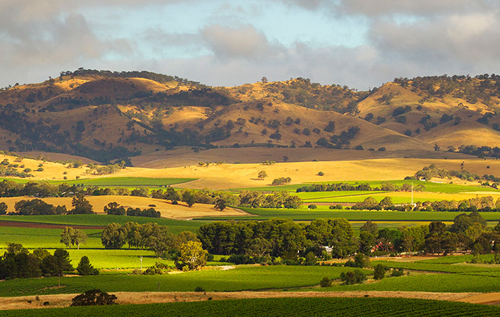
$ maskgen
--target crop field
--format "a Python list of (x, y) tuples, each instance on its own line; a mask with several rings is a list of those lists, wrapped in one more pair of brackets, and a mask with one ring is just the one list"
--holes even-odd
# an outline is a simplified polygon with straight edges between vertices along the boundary
[(500, 307), (464, 303), (414, 299), (383, 298), (271, 298), (267, 299), (247, 299), (197, 302), (182, 302), (163, 304), (129, 305), (77, 307), (15, 311), (0, 311), (0, 317), (6, 316), (17, 316), (21, 314), (26, 317), (35, 316), (72, 316), (91, 317), (100, 315), (117, 316), (156, 316), (160, 315), (171, 316), (263, 316), (271, 315), (276, 316), (366, 316), (382, 317), (391, 316), (495, 316), (500, 314)]
[(105, 215), (60, 215), (40, 216), (34, 215), (32, 216), (0, 216), (0, 221), (14, 221), (38, 223), (63, 225), (70, 226), (74, 225), (89, 226), (100, 226), (104, 227), (111, 223), (116, 223), (123, 224), (130, 221), (142, 224), (150, 222), (154, 222), (159, 224), (168, 226), (171, 232), (176, 234), (185, 231), (190, 231), (194, 232), (207, 221), (191, 221), (177, 220), (162, 218), (137, 217), (129, 216)]
[[(409, 212), (387, 211), (368, 211), (346, 210), (331, 210), (326, 206), (318, 206), (317, 209), (308, 210), (307, 207), (300, 209), (283, 209), (261, 208), (239, 208), (255, 216), (247, 217), (218, 217), (211, 220), (230, 220), (228, 219), (242, 220), (246, 219), (251, 220), (264, 220), (274, 218), (279, 218), (292, 219), (298, 221), (310, 221), (319, 218), (344, 218), (350, 221), (365, 221), (369, 220), (374, 221), (388, 222), (391, 221), (400, 222), (423, 221), (427, 222), (434, 221), (452, 221), (458, 215), (463, 214), (460, 212), (431, 212), (417, 211)], [(500, 213), (491, 212), (489, 213), (481, 213), (482, 217), (487, 221), (496, 222), (500, 221)], [(208, 221), (208, 218), (203, 219)]]
[[(298, 188), (314, 184), (325, 184), (340, 183), (340, 182), (354, 185), (359, 184), (368, 184), (373, 188), (381, 186), (382, 182), (388, 183), (399, 186), (412, 183), (416, 186), (421, 185), (425, 186), (423, 192), (444, 193), (452, 194), (456, 193), (473, 192), (489, 192), (494, 193), (500, 191), (491, 187), (476, 185), (471, 185), (453, 184), (432, 182), (415, 180), (398, 180), (376, 181), (371, 180), (365, 181), (322, 181), (308, 182), (301, 184), (297, 184), (277, 186), (266, 186), (247, 188), (243, 188), (233, 189), (234, 191), (249, 190), (269, 192), (276, 191), (284, 191), (295, 192)], [(378, 193), (376, 192), (370, 191), (366, 193)], [(332, 194), (337, 192), (328, 192)], [(348, 193), (354, 193), (349, 191), (348, 191)], [(364, 191), (358, 191), (359, 193)], [(321, 193), (320, 191), (315, 193)]]
[[(51, 288), (58, 284), (58, 278), (26, 279), (16, 279), (3, 281), (0, 290), (0, 296), (12, 296), (44, 294), (75, 293), (81, 293), (92, 287), (111, 292), (115, 291), (136, 292), (157, 291), (160, 282), (160, 291), (194, 291), (196, 287), (201, 287), (208, 291), (236, 291), (274, 289), (280, 290), (300, 287), (317, 285), (323, 277), (339, 278), (342, 272), (352, 271), (352, 268), (321, 266), (239, 266), (231, 270), (209, 269), (176, 274), (153, 275), (137, 275), (109, 273), (103, 273), (97, 276), (78, 276), (61, 278), (62, 288)], [(366, 270), (365, 274), (371, 272)]]
[[(60, 243), (60, 236), (63, 230), (64, 229), (35, 228), (13, 227), (0, 227), (0, 249), (6, 246), (6, 243), (17, 243), (22, 244), (25, 248), (32, 249), (41, 247), (45, 249), (65, 248), (64, 244)], [(82, 229), (88, 236), (86, 243), (80, 246), (83, 248), (102, 248), (102, 244), (100, 238), (102, 231), (101, 229)]]

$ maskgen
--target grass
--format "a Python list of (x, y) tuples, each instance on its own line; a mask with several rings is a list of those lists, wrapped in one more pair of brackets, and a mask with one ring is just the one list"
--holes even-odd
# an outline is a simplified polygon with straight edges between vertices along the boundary
[(12, 221), (31, 222), (49, 224), (58, 224), (70, 226), (72, 225), (95, 226), (106, 226), (110, 223), (116, 223), (123, 224), (130, 221), (142, 224), (150, 222), (154, 222), (159, 224), (168, 226), (171, 232), (177, 234), (183, 231), (190, 231), (194, 232), (202, 225), (207, 222), (199, 221), (191, 221), (175, 220), (163, 218), (135, 217), (127, 216), (105, 215), (60, 215), (40, 216), (37, 215), (33, 216), (0, 216), (0, 221)]
[(194, 291), (197, 286), (203, 287), (207, 291), (234, 291), (294, 288), (319, 284), (320, 280), (326, 276), (338, 278), (342, 272), (352, 270), (351, 268), (319, 266), (240, 266), (230, 270), (221, 270), (211, 269), (178, 274), (168, 274), (152, 276), (147, 275), (109, 274), (104, 273), (97, 276), (69, 277), (62, 277), (61, 282), (64, 288), (50, 288), (58, 284), (58, 278), (26, 279), (18, 279), (3, 281), (0, 290), (0, 296), (40, 295), (45, 294), (68, 293), (82, 293), (91, 287), (112, 292), (124, 291), (129, 292), (136, 291), (140, 292), (151, 291), (157, 291), (159, 282), (161, 291)]
[[(66, 246), (60, 242), (60, 236), (63, 230), (63, 229), (30, 228), (11, 227), (0, 227), (0, 234), (1, 238), (0, 243), (0, 249), (4, 243), (17, 243), (22, 244), (25, 248), (32, 249), (41, 247), (48, 249), (62, 248)], [(88, 238), (85, 244), (82, 245), (83, 248), (103, 248), (100, 237), (103, 230), (97, 229), (84, 229), (83, 231), (87, 234)]]
[[(388, 181), (333, 181), (311, 182), (300, 184), (277, 186), (268, 186), (248, 188), (237, 188), (232, 190), (237, 191), (248, 190), (269, 192), (276, 191), (291, 191), (295, 192), (297, 188), (314, 184), (328, 184), (337, 183), (360, 184), (368, 184), (372, 187), (380, 187), (382, 182), (385, 182), (400, 186), (404, 184), (408, 184), (412, 183), (416, 186), (421, 185), (425, 186), (424, 192), (441, 193), (446, 193), (450, 194), (468, 192), (500, 192), (494, 188), (483, 186), (450, 184), (413, 180), (390, 180)], [(378, 193), (373, 191), (369, 193)], [(332, 194), (337, 192), (328, 192)]]
[[(331, 210), (326, 206), (318, 206), (318, 208), (313, 210), (301, 209), (282, 209), (260, 208), (239, 208), (256, 216), (246, 217), (220, 217), (210, 220), (228, 220), (232, 219), (239, 220), (264, 220), (274, 218), (281, 218), (290, 219), (298, 221), (310, 221), (319, 218), (344, 218), (350, 221), (365, 221), (369, 220), (386, 222), (391, 221), (399, 222), (424, 221), (428, 222), (433, 221), (452, 221), (458, 215), (463, 214), (460, 212), (424, 212), (417, 211), (409, 212), (387, 211), (366, 211), (344, 210)], [(480, 213), (486, 221), (494, 221), (498, 222), (500, 219), (500, 213), (495, 213)], [(206, 220), (208, 218), (199, 218)]]
[(113, 316), (202, 316), (291, 316), (371, 316), (375, 317), (400, 316), (485, 316), (494, 316), (500, 314), (500, 307), (456, 302), (415, 299), (393, 298), (269, 298), (267, 299), (249, 299), (191, 302), (181, 302), (161, 304), (125, 305), (77, 307), (32, 310), (4, 311), (0, 312), (0, 316), (17, 316), (22, 315), (26, 317), (35, 316), (71, 316), (90, 317), (102, 315)]

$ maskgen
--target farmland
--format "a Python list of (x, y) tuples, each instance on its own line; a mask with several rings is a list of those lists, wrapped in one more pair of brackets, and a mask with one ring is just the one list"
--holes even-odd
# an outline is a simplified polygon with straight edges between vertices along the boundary
[[(462, 212), (452, 211), (439, 212), (433, 211), (350, 210), (345, 207), (372, 197), (378, 202), (388, 195), (395, 204), (408, 204), (411, 200), (411, 193), (391, 191), (361, 191), (295, 192), (298, 188), (313, 184), (304, 182), (299, 184), (232, 189), (226, 192), (237, 196), (242, 190), (257, 191), (265, 195), (274, 191), (285, 191), (304, 200), (303, 206), (295, 209), (271, 208), (228, 207), (221, 211), (215, 210), (213, 204), (195, 203), (191, 208), (181, 201), (177, 204), (162, 198), (127, 196), (85, 196), (99, 214), (10, 216), (0, 216), (0, 225), (3, 221), (6, 226), (0, 227), (1, 243), (20, 243), (30, 251), (41, 248), (53, 253), (55, 249), (65, 247), (74, 268), (83, 256), (87, 256), (93, 266), (101, 271), (98, 276), (79, 276), (67, 274), (61, 278), (61, 288), (57, 277), (10, 279), (1, 282), (0, 297), (8, 297), (81, 293), (91, 288), (97, 288), (110, 292), (192, 292), (197, 288), (216, 293), (249, 291), (283, 293), (306, 292), (320, 296), (332, 296), (346, 292), (412, 292), (417, 295), (423, 292), (461, 294), (494, 292), (500, 288), (499, 264), (486, 264), (495, 260), (494, 254), (480, 255), (481, 264), (472, 264), (473, 254), (430, 258), (371, 258), (371, 267), (362, 269), (369, 282), (353, 285), (345, 285), (339, 280), (342, 273), (351, 272), (354, 268), (341, 266), (347, 259), (328, 261), (314, 265), (304, 265), (306, 251), (292, 261), (284, 255), (274, 255), (260, 264), (236, 264), (227, 261), (231, 253), (216, 253), (203, 270), (177, 271), (172, 257), (160, 258), (154, 251), (126, 245), (117, 249), (105, 249), (101, 241), (102, 229), (111, 223), (123, 225), (128, 222), (143, 224), (151, 222), (168, 227), (168, 233), (177, 234), (186, 231), (196, 233), (200, 227), (220, 220), (225, 221), (260, 222), (278, 218), (293, 221), (303, 231), (316, 219), (347, 219), (352, 227), (356, 243), (362, 226), (369, 220), (377, 224), (379, 229), (403, 230), (439, 221), (450, 227)], [(371, 314), (387, 314), (384, 307), (401, 306), (401, 314), (426, 315), (443, 310), (460, 313), (473, 311), (489, 313), (495, 308), (457, 303), (428, 301), (429, 306), (423, 306), (419, 300), (362, 298), (346, 300), (334, 299), (323, 305), (323, 298), (304, 299), (297, 304), (307, 308), (307, 314), (322, 314), (326, 311), (339, 311), (336, 305), (351, 307), (378, 305), (378, 310), (372, 307)], [(239, 166), (229, 168), (223, 165), (181, 169), (170, 178), (135, 177), (132, 169), (121, 176), (89, 178), (69, 181), (51, 180), (46, 182), (57, 185), (63, 182), (85, 188), (92, 186), (107, 188), (121, 187), (158, 189), (170, 185), (182, 188), (221, 180), (199, 178), (211, 170), (230, 170), (243, 173)], [(500, 192), (492, 188), (471, 183), (465, 184), (433, 183), (413, 180), (414, 186), (425, 185), (424, 191), (412, 193), (415, 201), (467, 200), (490, 195), (496, 201)], [(210, 315), (211, 309), (233, 311), (248, 307), (253, 312), (267, 305), (289, 307), (288, 299), (239, 299), (235, 301), (220, 301), (204, 302), (202, 308), (193, 308)], [(102, 213), (104, 206), (111, 201), (127, 206), (143, 208), (153, 205), (162, 214), (161, 218), (106, 215)], [(72, 226), (84, 232), (89, 237), (79, 250), (66, 248), (60, 241), (62, 231), (65, 226)], [(171, 309), (173, 316), (179, 310), (186, 311), (202, 303), (174, 303), (139, 307), (142, 312)], [(374, 280), (374, 268), (379, 263), (388, 268), (404, 270), (404, 276)], [(500, 220), (500, 212), (481, 212), (486, 223), (485, 232), (494, 227)], [(138, 275), (138, 269), (152, 268), (157, 262), (170, 267), (160, 275)], [(72, 197), (45, 197), (44, 201), (56, 205), (63, 204), (70, 210)], [(383, 180), (346, 180), (350, 184), (368, 183), (372, 187), (380, 187)], [(12, 212), (15, 201), (34, 198), (23, 196), (2, 198)], [(319, 287), (320, 281), (325, 277), (332, 279), (334, 283), (328, 287)], [(384, 181), (400, 187), (410, 181), (390, 180)], [(199, 169), (190, 179), (183, 171)], [(235, 182), (229, 182), (213, 188), (230, 188)], [(343, 209), (330, 209), (330, 205), (345, 204)], [(0, 253), (6, 252), (6, 245), (0, 245)], [(112, 314), (121, 314), (120, 308), (104, 308), (117, 310)], [(308, 209), (309, 204), (318, 204), (315, 209)], [(246, 171), (256, 167), (241, 167)], [(333, 183), (322, 178), (321, 183)], [(316, 260), (323, 260), (317, 253)], [(313, 305), (319, 310), (310, 310)], [(363, 313), (349, 308), (352, 312)], [(87, 310), (81, 309), (83, 316)]]
[[(122, 316), (148, 316), (157, 315), (180, 316), (211, 316), (216, 315), (223, 316), (251, 316), (272, 314), (278, 316), (309, 316), (313, 315), (330, 316), (410, 316), (465, 316), (492, 316), (500, 314), (500, 310), (498, 307), (461, 303), (413, 299), (379, 298), (284, 298), (278, 299), (250, 299), (201, 302), (137, 305), (125, 305), (102, 307), (77, 307), (54, 309), (48, 309), (40, 311), (22, 311), (24, 316), (66, 316), (70, 315), (87, 316), (103, 315)], [(14, 316), (22, 312), (21, 311), (2, 311), (0, 316)]]

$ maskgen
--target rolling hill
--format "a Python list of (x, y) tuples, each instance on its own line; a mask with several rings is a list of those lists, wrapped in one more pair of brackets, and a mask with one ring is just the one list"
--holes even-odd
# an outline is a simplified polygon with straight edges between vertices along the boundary
[(459, 152), (483, 156), (499, 156), (500, 120), (496, 113), (500, 103), (500, 77), (495, 75), (418, 77), (412, 79), (400, 78), (369, 91), (359, 92), (345, 86), (312, 84), (309, 79), (299, 78), (281, 82), (261, 82), (234, 87), (210, 87), (181, 78), (146, 72), (114, 72), (79, 69), (73, 72), (62, 72), (60, 76), (38, 84), (16, 85), (0, 90), (0, 149), (19, 152), (37, 151), (62, 153), (84, 157), (103, 162), (112, 162), (142, 155), (151, 156), (184, 146), (195, 152), (206, 149), (223, 148), (288, 148), (290, 153), (299, 148), (315, 148), (315, 152), (334, 149), (352, 150), (353, 156), (372, 157), (364, 152), (391, 152), (390, 156), (431, 157), (438, 152)]

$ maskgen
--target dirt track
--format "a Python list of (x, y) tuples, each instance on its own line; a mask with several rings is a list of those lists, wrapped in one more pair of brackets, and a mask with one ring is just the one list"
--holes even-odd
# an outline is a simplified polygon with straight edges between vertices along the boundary
[[(215, 300), (257, 298), (310, 297), (381, 297), (427, 299), (465, 302), (487, 304), (498, 304), (500, 301), (500, 293), (443, 293), (421, 292), (379, 291), (324, 292), (274, 292), (270, 291), (262, 292), (244, 291), (246, 292), (209, 292), (205, 293), (187, 292), (118, 292), (112, 293), (117, 296), (117, 303), (122, 304), (137, 304), (160, 303), (201, 301), (208, 300), (209, 297)], [(0, 310), (66, 307), (71, 304), (71, 299), (78, 294), (60, 294), (58, 295), (41, 295), (37, 301), (36, 296), (6, 297), (0, 298)], [(43, 305), (44, 302), (49, 302), (48, 306)]]

